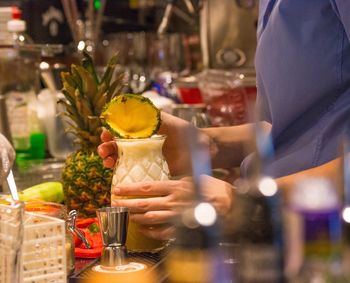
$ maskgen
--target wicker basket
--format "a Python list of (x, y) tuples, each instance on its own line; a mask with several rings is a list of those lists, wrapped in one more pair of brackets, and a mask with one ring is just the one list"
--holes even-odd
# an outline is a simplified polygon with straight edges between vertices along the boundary
[[(0, 283), (24, 282), (37, 283), (65, 283), (67, 279), (66, 264), (65, 221), (39, 214), (25, 212), (23, 217), (23, 207), (16, 207), (5, 205), (0, 205), (0, 254), (5, 256), (0, 257)], [(18, 267), (15, 266), (18, 258)]]

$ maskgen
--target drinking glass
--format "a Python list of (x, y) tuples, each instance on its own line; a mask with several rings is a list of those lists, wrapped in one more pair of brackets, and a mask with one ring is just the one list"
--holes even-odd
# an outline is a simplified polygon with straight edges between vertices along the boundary
[(207, 115), (206, 106), (205, 104), (177, 104), (172, 107), (172, 113), (173, 115), (190, 122), (194, 125), (199, 128), (206, 128), (211, 126), (211, 124), (210, 117)]
[[(165, 159), (162, 153), (162, 149), (166, 136), (162, 135), (156, 135), (149, 138), (139, 139), (116, 139), (119, 159), (114, 170), (112, 182), (112, 189), (120, 184), (128, 184), (136, 182), (145, 181), (165, 180), (169, 179), (169, 170)], [(148, 238), (139, 231), (138, 225), (130, 220), (128, 228), (128, 235), (126, 245), (128, 250), (134, 251), (149, 252), (157, 251), (163, 248), (166, 242)], [(112, 194), (112, 200), (119, 197)], [(135, 196), (135, 198), (142, 198), (146, 196)]]

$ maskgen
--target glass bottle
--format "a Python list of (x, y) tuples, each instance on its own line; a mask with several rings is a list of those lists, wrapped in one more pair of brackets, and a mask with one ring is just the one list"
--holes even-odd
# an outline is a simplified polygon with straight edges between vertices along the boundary
[[(342, 248), (343, 254), (343, 261), (345, 268), (350, 262), (350, 138), (348, 133), (344, 138), (342, 144), (342, 148), (341, 154), (342, 152), (341, 182), (340, 183), (342, 195), (341, 194), (342, 210), (342, 236), (343, 250)], [(350, 278), (350, 270), (346, 271), (346, 275)]]
[(284, 232), (282, 222), (282, 205), (281, 192), (275, 180), (264, 172), (266, 163), (273, 159), (274, 153), (270, 132), (265, 130), (259, 123), (255, 123), (255, 136), (254, 151), (254, 156), (249, 170), (243, 178), (236, 181), (235, 185), (237, 189), (233, 215), (234, 223), (236, 230), (233, 235), (238, 244), (237, 254), (239, 282), (250, 283), (279, 283), (286, 282), (284, 270), (285, 263), (284, 260)]
[(278, 283), (285, 282), (284, 273), (284, 252), (280, 194), (276, 183), (271, 177), (263, 176), (254, 180), (244, 180), (236, 183), (237, 191), (235, 204), (236, 208), (237, 230), (234, 237), (238, 244), (238, 272), (239, 282), (252, 283)]
[(6, 105), (13, 145), (15, 146), (17, 160), (28, 159), (41, 159), (45, 158), (46, 138), (38, 116), (38, 104), (36, 94), (39, 88), (39, 74), (38, 65), (40, 57), (40, 51), (32, 46), (33, 42), (31, 38), (26, 33), (26, 22), (21, 19), (21, 11), (17, 8), (13, 6), (12, 13), (12, 20), (7, 22), (7, 29), (11, 36), (11, 41), (8, 43), (8, 47), (0, 50), (0, 75), (2, 79), (0, 83), (0, 95), (6, 96)]
[(6, 106), (12, 140), (16, 153), (17, 160), (22, 159), (43, 159), (45, 155), (45, 137), (38, 116), (37, 101), (36, 92), (38, 88), (38, 81), (37, 64), (39, 60), (40, 53), (38, 50), (28, 49), (25, 47), (7, 48), (0, 49), (0, 74), (1, 78), (0, 85), (0, 95), (6, 96)]
[(334, 282), (336, 283), (347, 282), (343, 268), (343, 257), (342, 234), (341, 220), (340, 213), (341, 209), (336, 190), (333, 186), (330, 181), (324, 178), (309, 178), (299, 182), (293, 190), (292, 201), (293, 208), (300, 219), (302, 235), (303, 251), (303, 260), (299, 271), (295, 277), (291, 282), (305, 283), (312, 282)]
[(31, 38), (26, 32), (26, 23), (25, 21), (21, 19), (21, 10), (16, 7), (12, 7), (12, 18), (11, 20), (7, 22), (7, 29), (8, 31), (11, 35), (11, 40), (10, 45), (16, 46), (21, 45), (29, 44), (33, 44), (33, 40)]
[(169, 247), (169, 251), (165, 261), (165, 268), (168, 274), (167, 282), (172, 283), (228, 283), (237, 282), (235, 274), (231, 270), (232, 265), (228, 264), (228, 260), (232, 259), (231, 254), (232, 248), (228, 253), (224, 254), (224, 249), (228, 251), (228, 245), (218, 245), (222, 237), (222, 217), (219, 216), (215, 206), (207, 198), (205, 194), (206, 180), (205, 176), (209, 176), (212, 170), (209, 156), (210, 154), (208, 148), (202, 146), (198, 138), (197, 131), (193, 126), (186, 129), (185, 142), (188, 146), (191, 158), (192, 180), (193, 193), (188, 200), (188, 205), (182, 209), (179, 216), (174, 219), (174, 226), (176, 229), (175, 238)]
[[(166, 137), (163, 135), (156, 135), (149, 138), (141, 139), (115, 139), (118, 147), (118, 154), (119, 158), (115, 167), (112, 182), (112, 189), (120, 184), (127, 184), (144, 181), (167, 180), (169, 179), (169, 171), (167, 163), (162, 154), (162, 147)], [(165, 244), (165, 242), (148, 238), (138, 231), (138, 225), (130, 221), (128, 228), (128, 236), (126, 244), (128, 250), (135, 251), (146, 251), (150, 252), (160, 250)], [(112, 195), (112, 200), (118, 196)], [(134, 196), (139, 198), (144, 196)]]

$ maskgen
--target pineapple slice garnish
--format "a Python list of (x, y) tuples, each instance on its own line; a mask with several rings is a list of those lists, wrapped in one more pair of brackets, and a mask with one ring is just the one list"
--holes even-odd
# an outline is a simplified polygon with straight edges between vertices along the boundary
[(148, 138), (157, 132), (161, 124), (160, 113), (159, 109), (154, 105), (150, 99), (136, 94), (121, 94), (111, 100), (104, 108), (100, 117), (104, 126), (116, 137), (129, 139), (140, 138)]

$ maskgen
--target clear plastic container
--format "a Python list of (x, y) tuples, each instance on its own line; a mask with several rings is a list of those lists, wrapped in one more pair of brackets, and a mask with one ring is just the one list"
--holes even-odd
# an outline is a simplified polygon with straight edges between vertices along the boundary
[(68, 117), (58, 114), (64, 111), (61, 105), (57, 103), (59, 98), (64, 99), (63, 94), (59, 92), (55, 92), (47, 89), (45, 89), (40, 92), (38, 96), (39, 106), (39, 118), (44, 127), (47, 138), (47, 143), (49, 152), (53, 157), (57, 159), (62, 160), (66, 159), (68, 155), (72, 153), (75, 149), (74, 142), (73, 143), (74, 137), (72, 134), (65, 132), (66, 124), (69, 122)]
[[(54, 203), (48, 202), (37, 202), (32, 202), (26, 203), (25, 208), (26, 212), (33, 212), (41, 214), (52, 217), (61, 219), (67, 221), (67, 210), (65, 206), (61, 204)], [(74, 272), (75, 267), (74, 244), (74, 240), (72, 234), (68, 230), (66, 225), (66, 255), (67, 273), (68, 275)]]

